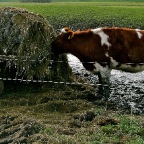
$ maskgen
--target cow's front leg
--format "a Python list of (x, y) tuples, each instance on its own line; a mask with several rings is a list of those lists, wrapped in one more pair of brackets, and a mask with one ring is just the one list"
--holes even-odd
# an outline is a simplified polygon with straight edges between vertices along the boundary
[(98, 76), (100, 85), (99, 86), (98, 90), (100, 95), (105, 96), (103, 97), (107, 100), (109, 96), (110, 88), (109, 89), (110, 83), (110, 76), (111, 68), (110, 70), (109, 66), (103, 66), (99, 65), (99, 69)]
[(100, 72), (98, 75), (100, 85), (99, 85), (98, 89), (98, 93), (103, 96), (105, 96), (103, 97), (107, 100), (110, 94), (109, 93), (110, 90), (109, 85), (110, 87), (109, 77), (107, 76), (108, 77), (103, 77)]

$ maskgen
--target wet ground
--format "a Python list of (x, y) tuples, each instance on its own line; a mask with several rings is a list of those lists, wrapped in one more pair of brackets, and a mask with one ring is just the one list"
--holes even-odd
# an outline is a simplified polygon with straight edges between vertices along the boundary
[[(143, 143), (143, 132), (144, 120), (142, 113), (144, 113), (143, 81), (144, 73), (133, 74), (123, 73), (116, 71), (112, 71), (110, 79), (111, 79), (111, 93), (108, 105), (106, 110), (106, 102), (101, 99), (103, 98), (97, 98), (98, 95), (96, 86), (92, 87), (88, 85), (67, 85), (52, 83), (47, 83), (43, 85), (31, 84), (23, 83), (22, 85), (16, 84), (11, 88), (11, 84), (7, 84), (6, 91), (0, 96), (0, 144), (12, 143), (40, 143), (61, 144), (66, 143), (77, 144), (86, 143), (84, 144), (93, 143), (100, 143), (104, 144), (113, 143), (119, 143), (123, 144), (130, 143)], [(79, 62), (76, 63), (77, 59), (73, 56), (69, 56), (70, 65), (71, 65), (74, 73), (78, 75), (77, 80), (82, 83), (85, 82), (78, 76), (84, 77), (92, 84), (97, 85), (98, 81), (98, 78), (85, 70)], [(131, 112), (135, 114), (141, 114), (139, 115), (130, 115)]]
[[(110, 82), (111, 84), (110, 89), (111, 93), (110, 94), (109, 101), (110, 101), (116, 104), (116, 108), (117, 110), (128, 111), (135, 114), (140, 114), (144, 113), (144, 72), (134, 73), (128, 73), (120, 71), (114, 70), (112, 70), (110, 78)], [(72, 55), (69, 54), (68, 57), (68, 61), (70, 61), (69, 63), (72, 68), (73, 72), (77, 75), (84, 77), (91, 83), (96, 85), (98, 84), (98, 80), (97, 76), (90, 73), (84, 69), (84, 68), (77, 58)]]

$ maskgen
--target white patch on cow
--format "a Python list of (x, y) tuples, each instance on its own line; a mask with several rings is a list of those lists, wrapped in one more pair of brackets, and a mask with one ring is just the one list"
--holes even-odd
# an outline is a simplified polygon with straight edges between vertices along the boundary
[(120, 64), (115, 60), (114, 61), (113, 57), (110, 57), (107, 52), (105, 55), (110, 58), (111, 63), (110, 67), (111, 65), (111, 68), (114, 68), (118, 65)]
[(67, 32), (64, 27), (62, 30), (61, 28), (61, 33), (59, 34), (63, 33), (67, 33)]
[(107, 56), (105, 57), (109, 57), (108, 53), (104, 54)]
[(108, 40), (109, 38), (109, 36), (103, 32), (102, 28), (98, 28), (96, 29), (92, 29), (91, 31), (95, 34), (99, 35), (101, 39), (101, 43), (102, 47), (104, 44), (108, 46), (109, 48), (111, 45)]
[(108, 66), (104, 67), (99, 64), (100, 63), (95, 62), (94, 65), (95, 69), (93, 70), (95, 73), (100, 72), (101, 76), (104, 78), (106, 78), (110, 76), (110, 74), (111, 68), (110, 70)]
[(91, 29), (91, 31), (95, 34), (99, 34), (97, 33), (102, 32), (102, 28), (99, 28), (95, 29)]
[(121, 64), (120, 66), (115, 69), (124, 71), (128, 72), (130, 72), (134, 73), (143, 71), (144, 69), (144, 65), (137, 64), (136, 66), (132, 66), (131, 64)]
[(7, 52), (7, 49), (5, 49), (7, 48), (3, 49), (3, 51), (6, 55)]
[(110, 66), (111, 69), (122, 70), (123, 71), (136, 73), (134, 72), (140, 72), (144, 70), (144, 65), (140, 64), (138, 64), (135, 66), (134, 66), (130, 63), (131, 64), (125, 63), (127, 64), (121, 64), (118, 62), (112, 57), (111, 58), (107, 52), (105, 55), (110, 58), (111, 63)]
[(141, 39), (143, 35), (141, 34), (139, 29), (136, 29), (136, 33), (137, 33), (139, 39)]

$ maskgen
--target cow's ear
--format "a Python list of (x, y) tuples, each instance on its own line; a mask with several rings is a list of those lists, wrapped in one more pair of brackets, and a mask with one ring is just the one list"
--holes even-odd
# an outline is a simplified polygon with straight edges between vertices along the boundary
[(68, 40), (72, 39), (74, 36), (74, 32), (70, 31), (69, 33), (68, 31)]

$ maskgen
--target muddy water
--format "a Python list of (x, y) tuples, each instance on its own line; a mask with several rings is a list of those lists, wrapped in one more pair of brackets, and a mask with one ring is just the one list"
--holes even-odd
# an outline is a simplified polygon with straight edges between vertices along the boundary
[[(117, 110), (121, 110), (131, 112), (136, 114), (140, 114), (144, 113), (144, 72), (134, 73), (128, 73), (120, 71), (114, 70), (111, 71), (110, 82), (111, 84), (110, 89), (111, 93), (110, 94), (109, 101), (110, 101), (116, 104), (116, 108)], [(93, 84), (97, 84), (98, 83), (98, 79), (97, 76), (92, 74), (85, 70), (85, 69), (77, 58), (70, 54), (68, 54), (68, 61), (70, 61), (69, 63), (72, 68), (73, 72), (77, 75), (84, 77), (88, 80)]]

